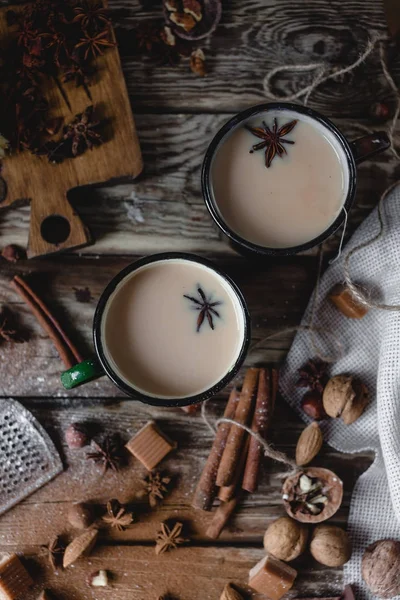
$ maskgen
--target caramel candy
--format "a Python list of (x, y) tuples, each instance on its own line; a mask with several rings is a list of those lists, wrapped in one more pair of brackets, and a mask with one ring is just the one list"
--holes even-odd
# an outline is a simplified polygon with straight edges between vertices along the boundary
[(126, 448), (151, 472), (170, 451), (176, 448), (177, 444), (171, 440), (161, 432), (154, 421), (150, 421), (126, 444)]
[(10, 555), (6, 555), (0, 558), (0, 600), (14, 600), (18, 598), (23, 598), (28, 589), (33, 583), (32, 579), (18, 558), (14, 553)]
[(344, 316), (355, 319), (361, 319), (367, 314), (368, 308), (358, 303), (346, 285), (342, 284), (336, 284), (329, 294), (329, 299)]
[(278, 600), (291, 589), (297, 575), (297, 571), (283, 562), (269, 555), (268, 555), (252, 568), (249, 574), (249, 585), (256, 591), (267, 596), (272, 600)]

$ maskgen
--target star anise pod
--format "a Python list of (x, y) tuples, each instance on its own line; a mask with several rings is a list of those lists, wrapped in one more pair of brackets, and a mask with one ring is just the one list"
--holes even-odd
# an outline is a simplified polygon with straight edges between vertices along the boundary
[(155, 471), (148, 474), (144, 480), (146, 485), (145, 492), (148, 495), (150, 507), (155, 508), (159, 501), (163, 500), (164, 496), (168, 491), (168, 485), (171, 481), (171, 477), (161, 475), (159, 472)]
[(251, 153), (265, 148), (265, 159), (266, 167), (269, 168), (276, 154), (280, 157), (287, 153), (286, 149), (283, 144), (294, 144), (295, 142), (283, 138), (291, 132), (297, 124), (297, 120), (293, 120), (285, 124), (278, 129), (277, 119), (274, 117), (274, 124), (271, 130), (265, 122), (264, 120), (262, 123), (263, 127), (255, 127), (245, 126), (247, 130), (257, 137), (263, 140), (263, 141), (252, 146)]
[(214, 322), (213, 317), (221, 318), (215, 307), (220, 305), (223, 303), (220, 301), (216, 301), (212, 302), (211, 297), (207, 298), (204, 292), (200, 286), (198, 286), (197, 290), (200, 300), (190, 295), (184, 294), (184, 297), (191, 301), (193, 303), (192, 308), (197, 311), (199, 311), (197, 322), (197, 332), (199, 332), (204, 321), (206, 316), (211, 329), (214, 330)]
[(126, 509), (120, 504), (118, 500), (112, 498), (107, 504), (107, 514), (102, 517), (103, 521), (112, 528), (122, 531), (127, 527), (133, 522), (133, 514), (126, 512)]
[(166, 45), (163, 40), (163, 25), (160, 23), (152, 21), (142, 23), (134, 32), (137, 52), (144, 52), (153, 55), (154, 53), (158, 55), (161, 49), (164, 51)]
[(64, 128), (63, 137), (64, 141), (69, 140), (72, 142), (71, 152), (74, 157), (82, 153), (87, 149), (92, 149), (94, 145), (100, 145), (103, 141), (99, 133), (96, 131), (101, 125), (99, 121), (94, 121), (93, 116), (94, 106), (88, 106), (83, 113), (77, 115), (73, 121)]
[(15, 317), (8, 307), (3, 307), (0, 313), (0, 341), (19, 343), (23, 343), (27, 341), (27, 334), (17, 325)]
[(182, 537), (181, 535), (183, 524), (177, 521), (171, 529), (166, 523), (161, 523), (161, 529), (158, 533), (156, 539), (156, 544), (155, 551), (157, 555), (161, 554), (172, 549), (175, 549), (179, 545), (188, 541), (189, 540)]
[(74, 8), (75, 18), (74, 16), (73, 22), (79, 22), (83, 29), (86, 29), (91, 26), (96, 28), (102, 27), (106, 24), (110, 23), (110, 19), (106, 10), (102, 4), (93, 4), (84, 0), (82, 0), (80, 5)]
[(328, 380), (327, 370), (329, 365), (325, 362), (318, 359), (310, 360), (298, 370), (299, 376), (300, 376), (296, 384), (297, 387), (310, 388), (311, 390), (315, 390), (322, 394)]
[(63, 544), (60, 540), (58, 536), (54, 536), (47, 545), (42, 547), (42, 550), (46, 556), (49, 563), (53, 571), (56, 571), (61, 562), (61, 558), (65, 548)]
[(74, 293), (75, 293), (75, 297), (78, 302), (85, 303), (90, 303), (93, 299), (90, 289), (86, 286), (85, 288), (81, 288), (73, 287)]
[(104, 54), (103, 50), (108, 47), (114, 47), (115, 43), (110, 40), (110, 35), (108, 30), (93, 34), (86, 31), (85, 32), (84, 38), (81, 38), (74, 48), (81, 49), (84, 53), (84, 59), (87, 60), (90, 56), (94, 59)]
[(94, 462), (103, 466), (103, 474), (109, 469), (117, 472), (119, 469), (123, 461), (123, 443), (118, 433), (113, 433), (115, 434), (105, 436), (103, 440), (98, 443), (92, 440), (92, 444), (93, 451), (87, 454), (86, 458), (94, 461)]

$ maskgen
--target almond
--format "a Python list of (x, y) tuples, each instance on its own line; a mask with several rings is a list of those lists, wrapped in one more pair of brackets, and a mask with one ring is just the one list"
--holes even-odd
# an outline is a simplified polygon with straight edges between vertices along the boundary
[(226, 584), (221, 595), (220, 600), (243, 600), (243, 596), (233, 588), (231, 583), (227, 583), (229, 584)]
[(312, 461), (321, 449), (323, 441), (323, 436), (320, 428), (317, 422), (313, 422), (305, 428), (299, 438), (296, 449), (296, 463), (299, 467), (305, 465)]
[(98, 533), (98, 529), (91, 529), (86, 531), (77, 537), (66, 547), (63, 559), (63, 567), (65, 568), (73, 563), (82, 556), (89, 555), (95, 544), (97, 539)]

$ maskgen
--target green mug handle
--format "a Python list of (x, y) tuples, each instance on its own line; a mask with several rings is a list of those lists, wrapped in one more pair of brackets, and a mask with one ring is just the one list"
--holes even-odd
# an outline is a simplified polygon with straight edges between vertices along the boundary
[(75, 365), (61, 374), (61, 382), (65, 389), (71, 389), (97, 378), (98, 378), (106, 374), (97, 358), (91, 358)]

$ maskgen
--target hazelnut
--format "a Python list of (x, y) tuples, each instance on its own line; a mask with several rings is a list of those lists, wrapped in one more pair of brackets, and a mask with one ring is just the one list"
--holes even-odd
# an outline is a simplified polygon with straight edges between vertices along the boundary
[(400, 594), (400, 542), (392, 540), (379, 540), (367, 547), (362, 558), (362, 577), (372, 593), (380, 598), (391, 598)]
[(271, 554), (277, 558), (284, 561), (292, 561), (305, 551), (308, 538), (308, 527), (288, 517), (281, 517), (269, 525), (264, 536), (264, 548)]
[(311, 418), (317, 420), (326, 419), (327, 415), (323, 406), (322, 398), (322, 394), (316, 390), (311, 390), (304, 395), (301, 404), (303, 411)]
[(88, 585), (92, 586), (93, 587), (104, 587), (108, 586), (108, 574), (106, 570), (99, 570), (89, 575), (88, 580)]
[(331, 378), (328, 382), (323, 393), (323, 405), (325, 410), (328, 415), (334, 418), (341, 417), (344, 423), (347, 425), (351, 424), (359, 418), (363, 412), (368, 402), (368, 391), (365, 385), (359, 380), (351, 376), (343, 375), (338, 375)]
[(320, 525), (315, 528), (312, 537), (310, 547), (310, 551), (313, 557), (321, 564), (331, 567), (338, 567), (344, 565), (350, 558), (352, 549), (351, 542), (346, 532), (339, 527), (328, 525)]
[(67, 444), (70, 449), (76, 449), (81, 448), (89, 444), (90, 438), (87, 427), (85, 425), (78, 423), (72, 423), (65, 432), (65, 440)]
[(85, 529), (89, 527), (94, 521), (94, 515), (93, 510), (91, 506), (84, 503), (74, 503), (69, 508), (67, 517), (70, 524), (74, 527), (78, 529)]
[(26, 251), (22, 248), (14, 244), (11, 244), (6, 246), (2, 249), (1, 254), (3, 258), (10, 262), (16, 262), (20, 260), (25, 260), (27, 257)]

